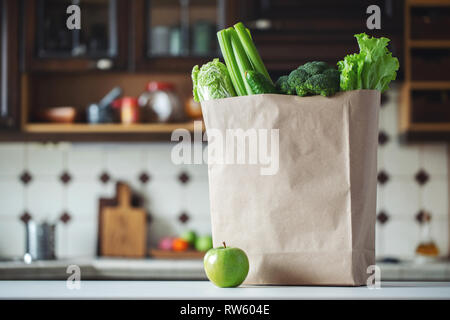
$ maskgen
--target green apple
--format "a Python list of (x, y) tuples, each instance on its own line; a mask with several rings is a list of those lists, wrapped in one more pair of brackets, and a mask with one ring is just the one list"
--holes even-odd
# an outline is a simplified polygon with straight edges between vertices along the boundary
[(183, 232), (182, 235), (181, 234), (180, 238), (185, 240), (186, 241), (192, 246), (194, 246), (196, 241), (197, 236), (195, 232), (196, 231), (190, 230)]
[(205, 235), (203, 236), (197, 237), (195, 243), (195, 249), (199, 251), (205, 252), (213, 248), (212, 237), (209, 235)]
[(227, 247), (224, 241), (223, 245), (225, 246), (211, 249), (205, 254), (204, 261), (204, 269), (209, 280), (219, 287), (237, 287), (244, 281), (247, 276), (249, 269), (249, 261), (245, 252), (239, 248)]

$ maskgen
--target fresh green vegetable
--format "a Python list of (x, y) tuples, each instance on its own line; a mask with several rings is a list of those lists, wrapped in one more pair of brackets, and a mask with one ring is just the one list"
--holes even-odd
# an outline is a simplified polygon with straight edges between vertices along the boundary
[(308, 62), (303, 65), (297, 68), (303, 70), (311, 76), (323, 73), (325, 70), (330, 69), (330, 67), (326, 62), (318, 61), (314, 61), (312, 62)]
[[(266, 69), (252, 40), (250, 32), (241, 22), (232, 27), (222, 30), (217, 33), (219, 44), (233, 85), (236, 92), (239, 96), (261, 93), (253, 90), (252, 83), (259, 90), (274, 90), (274, 85)], [(248, 81), (246, 78), (246, 72), (252, 72), (255, 71), (262, 75), (266, 82), (270, 83), (271, 89), (265, 86), (258, 87), (261, 83), (260, 76), (256, 76)]]
[(330, 66), (326, 63), (321, 61), (315, 61), (311, 62), (308, 62), (294, 70), (287, 76), (283, 76), (276, 82), (280, 92), (287, 94), (297, 94), (298, 96), (317, 95), (329, 96), (339, 91), (339, 87), (340, 75), (339, 71)]
[(246, 91), (243, 79), (243, 77), (240, 72), (232, 46), (231, 35), (228, 29), (225, 29), (218, 32), (217, 35), (220, 48), (226, 64), (226, 68), (227, 68), (234, 88), (238, 96), (243, 96), (247, 94)]
[(235, 96), (236, 94), (227, 69), (225, 65), (216, 58), (199, 68), (197, 64), (192, 70), (193, 92), (194, 100), (198, 102), (206, 100), (225, 98)]
[(277, 80), (275, 85), (278, 92), (282, 94), (289, 94), (287, 95), (295, 94), (295, 90), (294, 92), (290, 87), (288, 83), (288, 78), (290, 78), (286, 75), (279, 77), (279, 79)]
[(308, 90), (305, 89), (304, 86), (305, 81), (311, 76), (304, 70), (305, 69), (299, 68), (295, 70), (294, 70), (289, 74), (288, 79), (288, 85), (291, 91), (292, 92), (296, 92), (296, 94), (300, 96), (304, 96), (308, 94)]
[(247, 30), (242, 22), (240, 22), (236, 24), (235, 23), (234, 27), (244, 48), (251, 63), (255, 71), (257, 71), (264, 75), (268, 81), (272, 82), (272, 81), (264, 64)]
[(256, 71), (246, 71), (245, 74), (245, 78), (246, 82), (250, 86), (253, 93), (256, 94), (273, 93), (277, 93), (277, 91), (275, 87), (272, 83), (271, 81), (270, 81), (260, 73)]
[(399, 63), (397, 58), (393, 57), (391, 52), (386, 48), (390, 40), (384, 37), (379, 38), (371, 37), (364, 33), (355, 35), (358, 42), (360, 53), (348, 55), (342, 60), (338, 62), (338, 68), (341, 73), (340, 80), (340, 89), (344, 91), (362, 89), (373, 89), (383, 92), (387, 90), (391, 81), (396, 79), (397, 71), (399, 68)]
[[(237, 65), (239, 70), (239, 75), (244, 75), (245, 72), (253, 70), (253, 68), (243, 48), (239, 38), (236, 32), (232, 27), (226, 30), (230, 35), (233, 53), (236, 58)], [(247, 81), (244, 80), (244, 84), (246, 91), (246, 95), (251, 95), (253, 92)]]
[(317, 95), (328, 96), (334, 95), (339, 89), (339, 78), (334, 76), (330, 73), (324, 73), (320, 74), (317, 74), (309, 78), (304, 84), (304, 91)]

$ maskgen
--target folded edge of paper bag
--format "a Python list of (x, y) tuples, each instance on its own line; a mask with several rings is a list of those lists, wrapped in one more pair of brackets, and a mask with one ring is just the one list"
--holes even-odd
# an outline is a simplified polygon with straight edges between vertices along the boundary
[(225, 240), (229, 246), (237, 246), (246, 251), (250, 261), (250, 272), (244, 284), (321, 285), (364, 285), (368, 276), (367, 267), (375, 263), (375, 251), (376, 162), (377, 158), (379, 92), (372, 90), (359, 90), (339, 93), (331, 98), (276, 95), (260, 95), (228, 98), (201, 102), (207, 132), (212, 128), (224, 133), (228, 129), (280, 129), (280, 170), (275, 176), (262, 177), (254, 166), (246, 165), (208, 164), (211, 221), (214, 246), (218, 246)]

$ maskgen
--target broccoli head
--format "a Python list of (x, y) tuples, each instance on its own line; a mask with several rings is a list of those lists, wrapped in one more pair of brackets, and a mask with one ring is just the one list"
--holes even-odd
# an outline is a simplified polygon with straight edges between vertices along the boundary
[(292, 90), (291, 89), (288, 84), (288, 76), (286, 75), (279, 77), (275, 84), (277, 91), (283, 94), (293, 94)]
[(326, 62), (318, 61), (312, 61), (314, 62), (309, 62), (297, 68), (300, 69), (301, 69), (307, 72), (310, 76), (314, 75), (321, 74), (326, 70), (331, 68)]
[(296, 92), (298, 96), (303, 96), (307, 94), (308, 93), (303, 91), (303, 86), (305, 82), (309, 77), (308, 73), (305, 71), (301, 69), (296, 69), (289, 74), (287, 82), (291, 92)]
[(334, 72), (329, 72), (327, 73), (317, 74), (309, 78), (304, 84), (304, 88), (311, 94), (317, 95), (328, 96), (335, 94), (339, 89), (340, 84), (339, 79)]

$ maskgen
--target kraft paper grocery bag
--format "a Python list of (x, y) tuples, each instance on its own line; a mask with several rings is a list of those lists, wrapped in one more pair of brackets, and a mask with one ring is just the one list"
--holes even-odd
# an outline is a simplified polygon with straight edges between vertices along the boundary
[[(270, 94), (255, 95), (205, 101), (201, 104), (209, 141), (208, 150), (208, 167), (212, 231), (214, 247), (221, 246), (223, 241), (229, 246), (242, 248), (249, 256), (250, 270), (244, 284), (321, 285), (365, 285), (368, 277), (367, 268), (375, 263), (375, 238), (378, 125), (378, 113), (380, 101), (380, 92), (373, 90), (358, 90), (339, 93), (331, 97), (314, 96), (304, 97)], [(272, 172), (263, 172), (269, 165), (267, 161), (240, 163), (236, 161), (218, 161), (218, 147), (210, 148), (220, 136), (239, 131), (264, 133), (276, 133), (278, 128), (278, 141), (258, 139), (278, 148), (278, 168), (272, 164)], [(228, 156), (243, 144), (223, 138), (224, 156)], [(277, 150), (266, 146), (268, 150)]]

